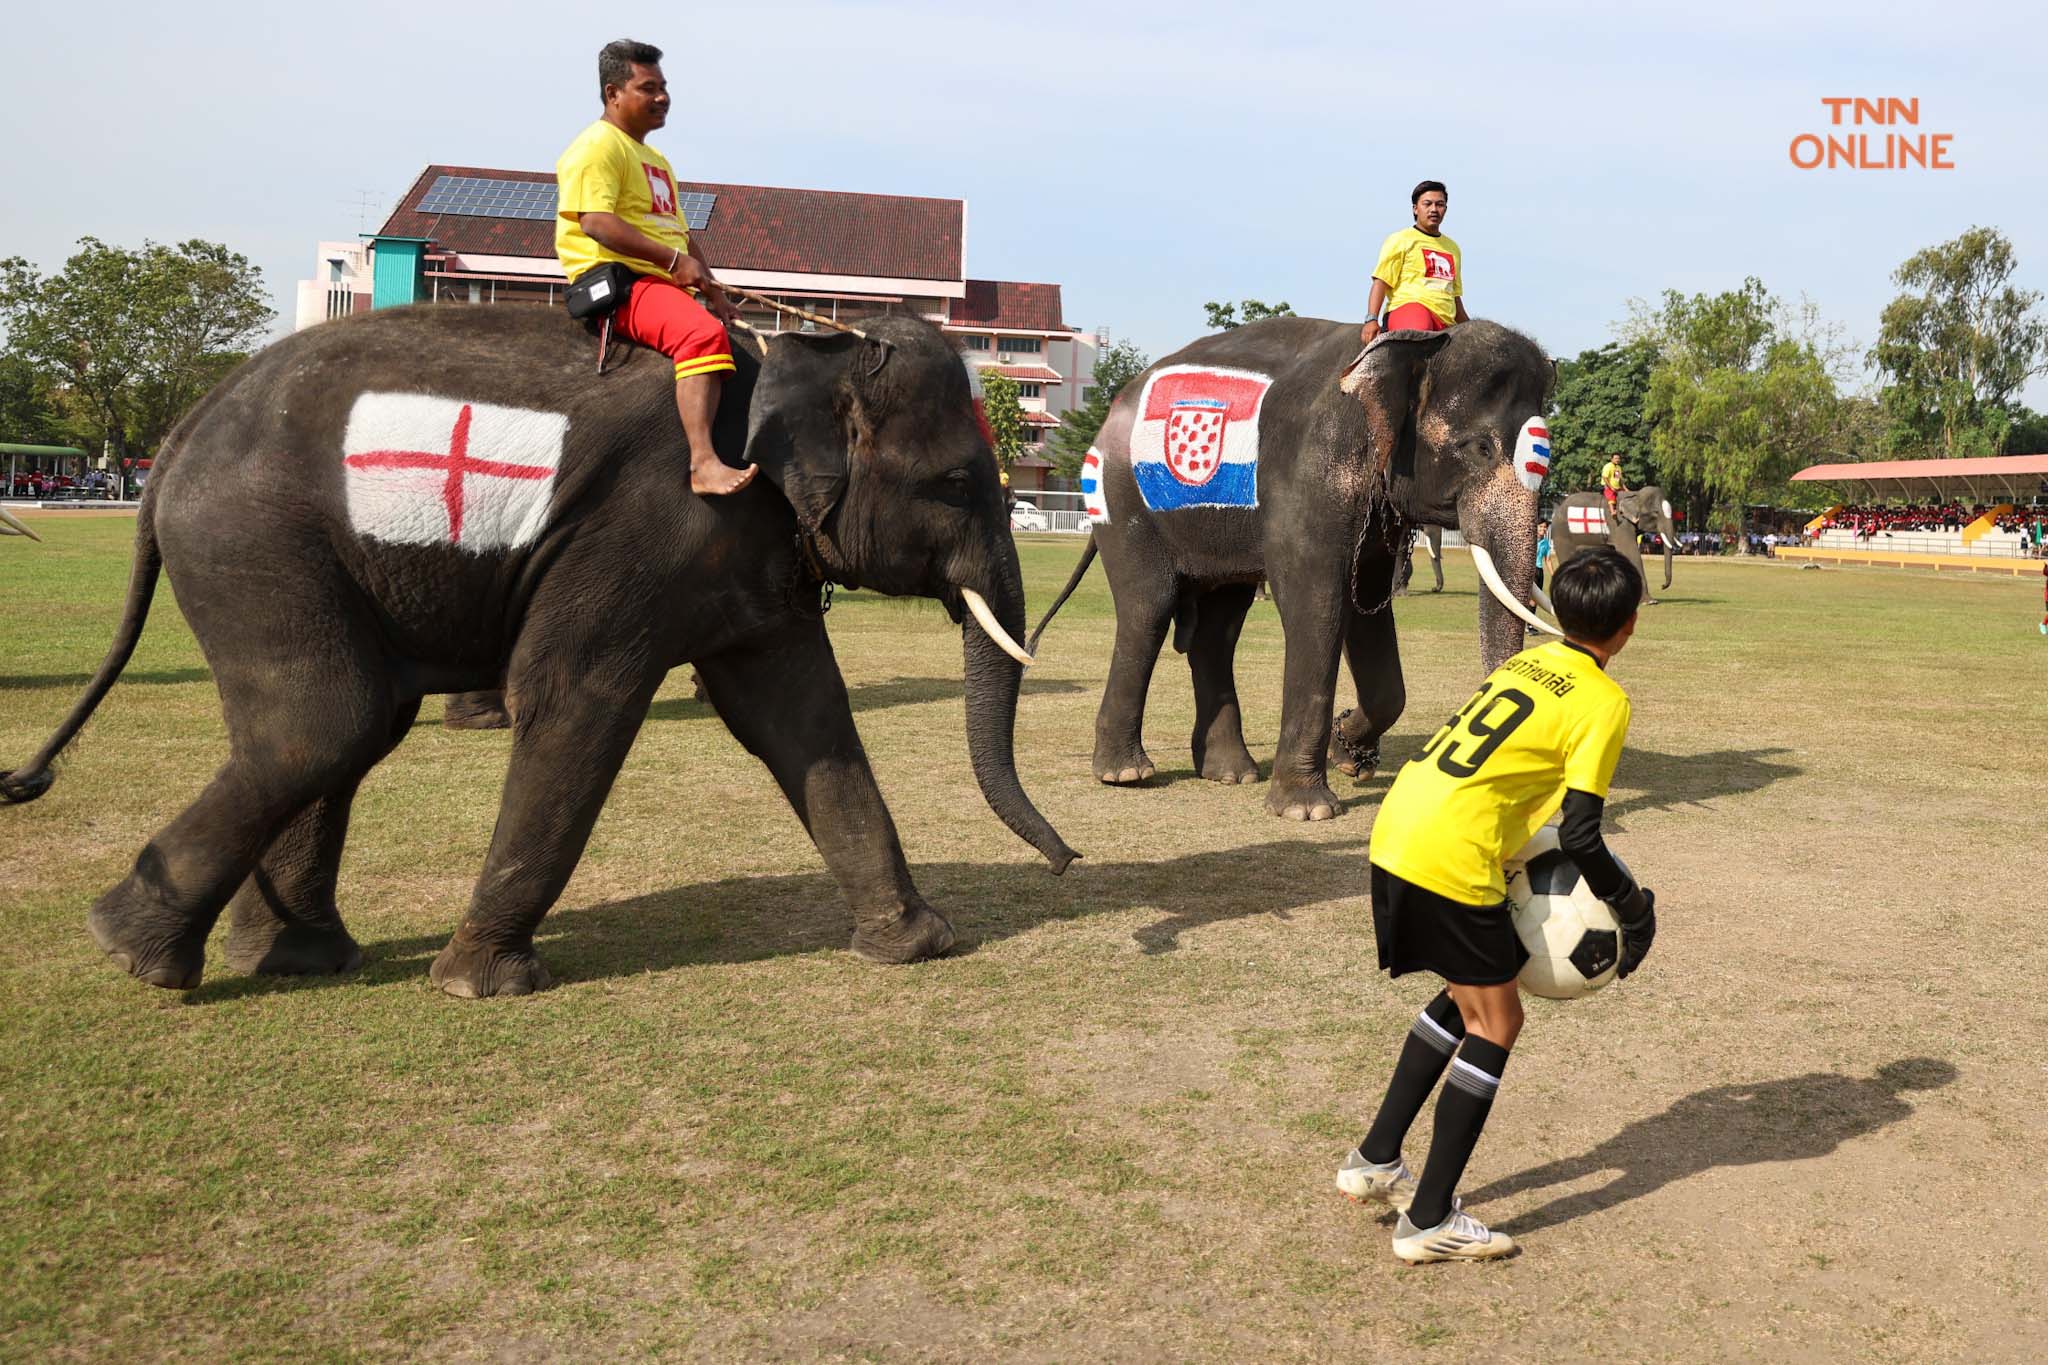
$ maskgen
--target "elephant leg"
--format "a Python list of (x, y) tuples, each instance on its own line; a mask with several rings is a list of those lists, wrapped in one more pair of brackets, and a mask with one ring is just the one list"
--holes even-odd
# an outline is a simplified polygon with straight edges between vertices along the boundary
[(1440, 533), (1430, 536), (1428, 543), (1434, 579), (1434, 592), (1442, 593), (1444, 586), (1444, 577)]
[[(230, 927), (225, 957), (237, 969), (258, 974), (313, 975), (352, 971), (362, 963), (361, 949), (345, 927), (336, 903), (335, 890), (353, 799), (363, 773), (332, 794), (317, 799), (286, 821), (229, 905)], [(417, 699), (397, 710), (388, 743), (373, 763), (395, 748), (409, 729), (420, 707)]]
[(1157, 771), (1142, 745), (1143, 714), (1150, 680), (1174, 614), (1179, 584), (1163, 565), (1112, 583), (1117, 620), (1115, 643), (1102, 701), (1098, 711), (1093, 766), (1097, 776), (1103, 783), (1123, 785), (1144, 782)]
[(950, 921), (926, 903), (912, 883), (898, 835), (857, 733), (845, 686), (822, 624), (812, 621), (793, 624), (769, 646), (697, 660), (697, 668), (715, 707), (739, 742), (768, 767), (844, 893), (855, 915), (851, 950), (875, 962), (905, 963), (943, 955), (956, 941)]
[[(1285, 659), (1281, 729), (1266, 806), (1272, 814), (1298, 820), (1330, 820), (1342, 807), (1326, 781), (1326, 765), (1336, 678), (1346, 616), (1352, 612), (1347, 598), (1348, 574), (1338, 571), (1311, 583), (1282, 582), (1277, 598), (1285, 635)], [(1391, 555), (1379, 561), (1378, 592), (1391, 592), (1393, 565)]]
[(1193, 760), (1201, 777), (1226, 784), (1258, 781), (1260, 769), (1244, 744), (1240, 709), (1234, 679), (1234, 652), (1255, 591), (1253, 584), (1218, 588), (1203, 594), (1197, 605), (1196, 626), (1188, 654), (1195, 699), (1195, 720), (1192, 738)]
[[(373, 671), (374, 640), (367, 626), (337, 613), (326, 618), (339, 626), (328, 633), (308, 632), (302, 612), (319, 613), (316, 592), (293, 598), (294, 619), (268, 620), (242, 599), (196, 600), (187, 609), (203, 642), (234, 638), (234, 651), (209, 647), (231, 746), (229, 759), (197, 798), (145, 845), (128, 876), (98, 899), (87, 920), (95, 941), (118, 965), (150, 984), (181, 990), (197, 986), (203, 970), (205, 941), (221, 911), (292, 816), (351, 790), (388, 747), (397, 708), (389, 679)], [(239, 614), (238, 633), (227, 637), (211, 618), (213, 608)], [(336, 860), (343, 829), (330, 830)]]
[(1405, 685), (1399, 655), (1396, 625), (1391, 605), (1370, 615), (1352, 611), (1346, 629), (1343, 652), (1356, 689), (1357, 705), (1338, 718), (1328, 750), (1331, 766), (1362, 782), (1376, 775), (1380, 761), (1379, 740), (1398, 720), (1405, 708)]
[[(443, 991), (465, 998), (528, 994), (553, 984), (533, 948), (533, 934), (571, 876), (663, 674), (626, 655), (592, 658), (569, 640), (534, 647), (533, 660), (517, 659), (508, 679), (514, 735), (512, 753), (492, 841), (464, 921), (430, 968), (430, 977)], [(574, 675), (564, 676), (564, 657), (578, 660)], [(542, 700), (531, 706), (517, 701), (524, 694)], [(537, 638), (549, 635), (544, 623), (530, 634)]]
[(503, 693), (499, 689), (452, 694), (447, 697), (443, 723), (447, 728), (462, 730), (482, 730), (510, 728), (511, 720), (505, 706)]

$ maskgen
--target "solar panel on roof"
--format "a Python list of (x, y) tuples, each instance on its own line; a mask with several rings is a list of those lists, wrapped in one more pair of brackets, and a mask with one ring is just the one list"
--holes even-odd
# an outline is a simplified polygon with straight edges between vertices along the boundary
[(679, 206), (687, 226), (693, 230), (702, 230), (706, 228), (717, 198), (716, 194), (694, 191), (679, 192)]
[[(555, 216), (557, 199), (555, 183), (441, 175), (416, 206), (419, 212), (452, 215), (526, 219), (546, 222)], [(689, 229), (706, 229), (717, 198), (713, 193), (689, 191), (679, 193), (679, 208)]]

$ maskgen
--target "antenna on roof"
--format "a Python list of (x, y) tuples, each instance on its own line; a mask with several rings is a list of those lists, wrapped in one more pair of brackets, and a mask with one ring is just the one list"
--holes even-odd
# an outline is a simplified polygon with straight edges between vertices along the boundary
[(368, 188), (359, 187), (355, 194), (355, 201), (358, 211), (358, 231), (359, 235), (367, 231), (368, 215), (372, 208), (374, 191)]

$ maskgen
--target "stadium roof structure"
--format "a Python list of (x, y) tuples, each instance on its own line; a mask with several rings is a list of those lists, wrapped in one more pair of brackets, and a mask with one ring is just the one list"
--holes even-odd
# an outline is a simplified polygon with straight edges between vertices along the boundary
[(1980, 501), (1989, 496), (2021, 501), (2048, 492), (2048, 454), (1905, 461), (1880, 461), (1814, 465), (1791, 475), (1792, 481), (1866, 486), (1875, 498), (1889, 494), (1912, 495), (1927, 492), (1942, 500), (1963, 494)]

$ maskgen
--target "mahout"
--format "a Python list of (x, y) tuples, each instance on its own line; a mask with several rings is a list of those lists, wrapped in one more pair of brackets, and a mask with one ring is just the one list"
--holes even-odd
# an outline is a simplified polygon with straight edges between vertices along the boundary
[[(1167, 635), (1189, 661), (1196, 707), (1191, 750), (1200, 776), (1224, 783), (1257, 781), (1260, 771), (1243, 738), (1233, 654), (1259, 578), (1267, 579), (1285, 631), (1283, 710), (1267, 810), (1292, 819), (1328, 819), (1341, 808), (1326, 780), (1329, 765), (1361, 778), (1377, 768), (1379, 741), (1406, 704), (1391, 598), (1416, 526), (1457, 526), (1488, 588), (1478, 598), (1481, 674), (1523, 647), (1525, 622), (1550, 628), (1527, 608), (1533, 578), (1537, 492), (1549, 457), (1541, 413), (1555, 367), (1532, 339), (1484, 319), (1437, 332), (1387, 331), (1357, 357), (1357, 324), (1284, 316), (1199, 339), (1129, 382), (1113, 405), (1083, 466), (1093, 535), (1047, 621), (1100, 554), (1116, 607), (1115, 647), (1095, 729), (1093, 772), (1106, 784), (1141, 784), (1156, 772), (1140, 736), (1151, 673)], [(1332, 727), (1339, 657), (1349, 665), (1357, 703)]]
[(334, 899), (353, 795), (367, 771), (403, 740), (425, 695), (502, 688), (515, 733), (495, 831), (465, 918), (431, 968), (433, 981), (457, 996), (524, 994), (550, 983), (532, 935), (568, 879), (654, 694), (671, 667), (692, 662), (726, 726), (773, 774), (854, 909), (853, 949), (880, 962), (908, 962), (944, 952), (955, 940), (950, 922), (919, 895), (864, 752), (819, 608), (822, 580), (936, 599), (963, 629), (968, 751), (983, 795), (1001, 819), (1062, 870), (1075, 855), (1022, 791), (1011, 752), (1025, 602), (994, 461), (976, 423), (960, 358), (929, 323), (898, 315), (875, 320), (864, 335), (778, 335), (759, 359), (742, 344), (714, 433), (721, 454), (760, 465), (764, 476), (742, 494), (695, 497), (667, 361), (637, 348), (599, 374), (592, 336), (555, 310), (414, 306), (321, 325), (273, 344), (212, 390), (163, 446), (140, 509), (126, 609), (101, 670), (43, 750), (0, 780), (8, 801), (35, 799), (52, 783), (51, 763), (114, 683), (140, 636), (160, 571), (167, 574), (218, 685), (231, 753), (197, 799), (154, 836), (87, 917), (98, 946), (144, 982), (180, 989), (200, 981), (208, 932), (226, 908), (228, 963), (258, 973), (347, 971), (362, 960)]

